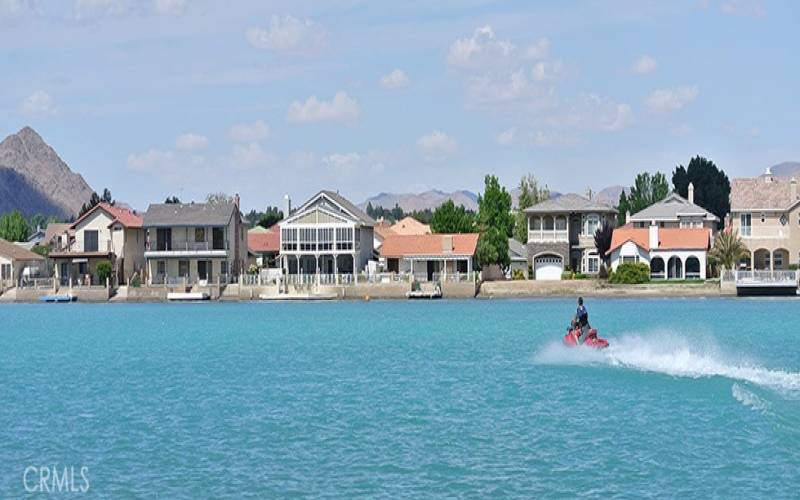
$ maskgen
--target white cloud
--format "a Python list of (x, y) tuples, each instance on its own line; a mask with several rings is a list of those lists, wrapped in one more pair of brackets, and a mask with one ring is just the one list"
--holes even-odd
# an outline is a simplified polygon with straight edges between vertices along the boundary
[(454, 154), (458, 148), (458, 143), (454, 138), (439, 130), (434, 131), (419, 138), (417, 142), (417, 148), (424, 157), (429, 160), (442, 160)]
[(331, 121), (352, 124), (358, 121), (360, 113), (359, 107), (357, 101), (349, 96), (344, 92), (340, 91), (335, 95), (331, 101), (319, 101), (316, 96), (311, 96), (303, 103), (296, 101), (291, 104), (288, 111), (287, 120), (295, 122), (312, 122)]
[(255, 48), (283, 54), (298, 55), (312, 55), (320, 51), (324, 48), (326, 33), (321, 27), (309, 19), (298, 19), (288, 15), (281, 17), (274, 15), (270, 18), (269, 27), (250, 27), (245, 34), (248, 41)]
[(120, 16), (129, 12), (131, 8), (131, 3), (127, 0), (76, 0), (73, 9), (73, 14), (76, 19), (81, 20), (103, 17), (113, 17)]
[(235, 142), (259, 142), (266, 139), (270, 133), (270, 129), (268, 125), (261, 120), (258, 120), (253, 123), (243, 123), (237, 124), (231, 127), (228, 132), (228, 137)]
[(644, 106), (650, 111), (657, 114), (664, 114), (680, 110), (690, 103), (695, 100), (699, 92), (697, 85), (693, 86), (687, 86), (657, 89), (650, 93), (644, 100)]
[(527, 59), (540, 60), (548, 58), (551, 45), (551, 42), (546, 38), (541, 38), (534, 43), (528, 46), (525, 50), (525, 54), (524, 54)]
[(471, 37), (458, 39), (451, 44), (447, 57), (447, 63), (453, 67), (465, 69), (497, 65), (511, 56), (515, 49), (514, 45), (508, 41), (496, 40), (494, 32), (491, 26), (487, 25), (476, 29)]
[(408, 86), (410, 82), (408, 77), (401, 69), (396, 69), (388, 74), (383, 76), (380, 80), (380, 86), (385, 89), (394, 89), (403, 88)]
[(763, 3), (759, 0), (725, 0), (721, 2), (720, 7), (723, 13), (730, 15), (734, 15), (758, 18), (766, 17), (767, 13)]
[(175, 147), (181, 151), (191, 151), (205, 148), (208, 144), (208, 138), (202, 135), (191, 133), (186, 133), (179, 136), (176, 140)]
[(542, 82), (555, 81), (561, 79), (565, 73), (565, 69), (563, 63), (560, 61), (540, 61), (535, 63), (532, 69), (532, 76), (535, 81)]
[(372, 151), (362, 154), (356, 152), (346, 153), (334, 153), (322, 158), (323, 165), (332, 169), (338, 175), (343, 175), (378, 174), (384, 171), (386, 164), (393, 161), (392, 155), (384, 152), (375, 151)]
[(187, 6), (187, 0), (154, 0), (154, 6), (156, 14), (165, 15), (181, 16), (185, 11)]
[(346, 154), (341, 154), (335, 153), (323, 158), (323, 163), (340, 171), (351, 172), (358, 168), (361, 161), (361, 156), (357, 153), (353, 152)]
[(503, 145), (510, 145), (514, 143), (516, 134), (516, 127), (512, 127), (498, 134), (495, 139), (498, 144)]
[(15, 19), (30, 13), (39, 13), (38, 2), (35, 0), (0, 0), (0, 21), (7, 18), (10, 19)]
[(253, 142), (246, 145), (242, 145), (238, 144), (234, 146), (231, 163), (234, 168), (246, 170), (260, 168), (267, 168), (275, 165), (279, 162), (276, 154), (265, 151), (258, 143)]
[(646, 74), (654, 72), (657, 68), (657, 61), (649, 55), (643, 55), (635, 61), (631, 67), (631, 71), (635, 74)]
[(57, 115), (60, 113), (60, 109), (55, 102), (51, 95), (41, 90), (38, 90), (22, 101), (19, 107), (19, 113), (25, 116), (33, 118), (43, 118)]

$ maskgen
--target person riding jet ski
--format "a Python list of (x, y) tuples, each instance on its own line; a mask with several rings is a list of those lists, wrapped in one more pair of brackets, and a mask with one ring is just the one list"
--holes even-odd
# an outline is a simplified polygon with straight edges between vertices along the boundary
[(583, 298), (579, 296), (578, 301), (578, 305), (576, 313), (575, 320), (576, 326), (580, 328), (581, 332), (581, 339), (585, 339), (588, 331), (590, 329), (588, 312), (585, 308)]

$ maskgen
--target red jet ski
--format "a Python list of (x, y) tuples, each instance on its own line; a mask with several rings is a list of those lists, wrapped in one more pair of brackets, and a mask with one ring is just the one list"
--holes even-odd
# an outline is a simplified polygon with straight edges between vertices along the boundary
[(590, 328), (582, 342), (579, 341), (582, 334), (580, 327), (575, 329), (571, 330), (564, 336), (564, 344), (571, 347), (577, 347), (582, 345), (596, 349), (602, 349), (609, 346), (608, 340), (601, 338), (597, 336), (597, 330), (593, 328)]

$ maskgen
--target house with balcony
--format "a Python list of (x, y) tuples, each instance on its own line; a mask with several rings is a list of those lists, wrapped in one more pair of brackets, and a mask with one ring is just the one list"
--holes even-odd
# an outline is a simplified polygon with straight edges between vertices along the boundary
[(689, 228), (672, 227), (664, 228), (655, 223), (646, 228), (627, 226), (615, 229), (609, 250), (611, 269), (615, 271), (621, 263), (646, 263), (650, 268), (651, 280), (665, 280), (706, 279), (707, 257), (711, 244), (712, 228), (693, 227)]
[(730, 225), (740, 236), (751, 253), (740, 262), (740, 270), (786, 270), (790, 264), (800, 264), (800, 201), (798, 197), (797, 180), (773, 176), (769, 170), (757, 178), (736, 178), (731, 181), (731, 200)]
[(527, 250), (528, 260), (534, 272), (533, 279), (540, 280), (559, 280), (563, 271), (569, 268), (575, 271), (593, 275), (599, 272), (600, 262), (594, 242), (594, 234), (606, 221), (616, 223), (616, 210), (610, 206), (577, 194), (570, 193), (546, 200), (525, 210), (528, 223), (528, 237)]
[(60, 225), (49, 225), (46, 233), (50, 247), (49, 257), (54, 264), (54, 275), (63, 286), (70, 282), (75, 285), (104, 285), (97, 274), (97, 265), (106, 260), (112, 264), (115, 283), (125, 284), (134, 273), (142, 272), (144, 264), (144, 247), (145, 241), (142, 225), (142, 217), (133, 210), (116, 206), (103, 202), (95, 206), (67, 227)]
[(280, 263), (286, 275), (293, 276), (315, 276), (318, 281), (321, 274), (327, 282), (341, 282), (343, 274), (355, 279), (357, 274), (366, 270), (368, 262), (374, 258), (374, 220), (348, 200), (336, 192), (322, 189), (294, 211), (292, 215), (280, 222)]
[(248, 251), (247, 235), (239, 208), (238, 194), (233, 202), (168, 204), (151, 204), (143, 216), (143, 225), (146, 241), (145, 252), (147, 283), (152, 284), (202, 284), (227, 283), (233, 281), (244, 269)]
[(666, 198), (632, 215), (628, 214), (625, 223), (635, 228), (648, 228), (654, 224), (661, 228), (706, 228), (716, 232), (720, 220), (717, 216), (698, 205), (694, 203), (694, 186), (690, 183), (688, 187), (688, 198), (684, 198), (674, 192), (670, 193)]

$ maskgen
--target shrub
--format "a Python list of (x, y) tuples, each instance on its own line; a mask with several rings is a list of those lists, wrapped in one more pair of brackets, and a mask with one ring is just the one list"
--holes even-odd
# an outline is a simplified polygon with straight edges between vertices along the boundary
[(101, 282), (103, 282), (110, 277), (113, 271), (112, 265), (110, 261), (105, 260), (97, 263), (96, 271)]
[(601, 263), (598, 273), (598, 278), (601, 279), (608, 279), (609, 277), (609, 273), (607, 268), (604, 263)]
[(573, 279), (578, 280), (583, 280), (587, 279), (587, 275), (583, 273), (575, 273)]
[(141, 279), (138, 275), (134, 275), (130, 281), (130, 286), (134, 288), (137, 288), (141, 287), (142, 281), (141, 283)]
[(563, 271), (561, 277), (562, 280), (570, 280), (574, 279), (574, 274), (571, 270), (567, 269), (568, 270)]
[(521, 269), (514, 269), (512, 273), (512, 279), (515, 280), (524, 280), (526, 279), (525, 274)]
[(787, 270), (796, 270), (800, 269), (800, 265), (796, 264), (789, 264), (787, 268), (789, 269)]
[(638, 284), (650, 282), (650, 269), (647, 264), (639, 262), (640, 263), (624, 263), (619, 265), (616, 270), (610, 275), (609, 280), (611, 283), (620, 284)]
[(258, 266), (255, 264), (251, 264), (248, 269), (248, 274), (249, 274), (253, 275), (258, 274), (259, 270)]

